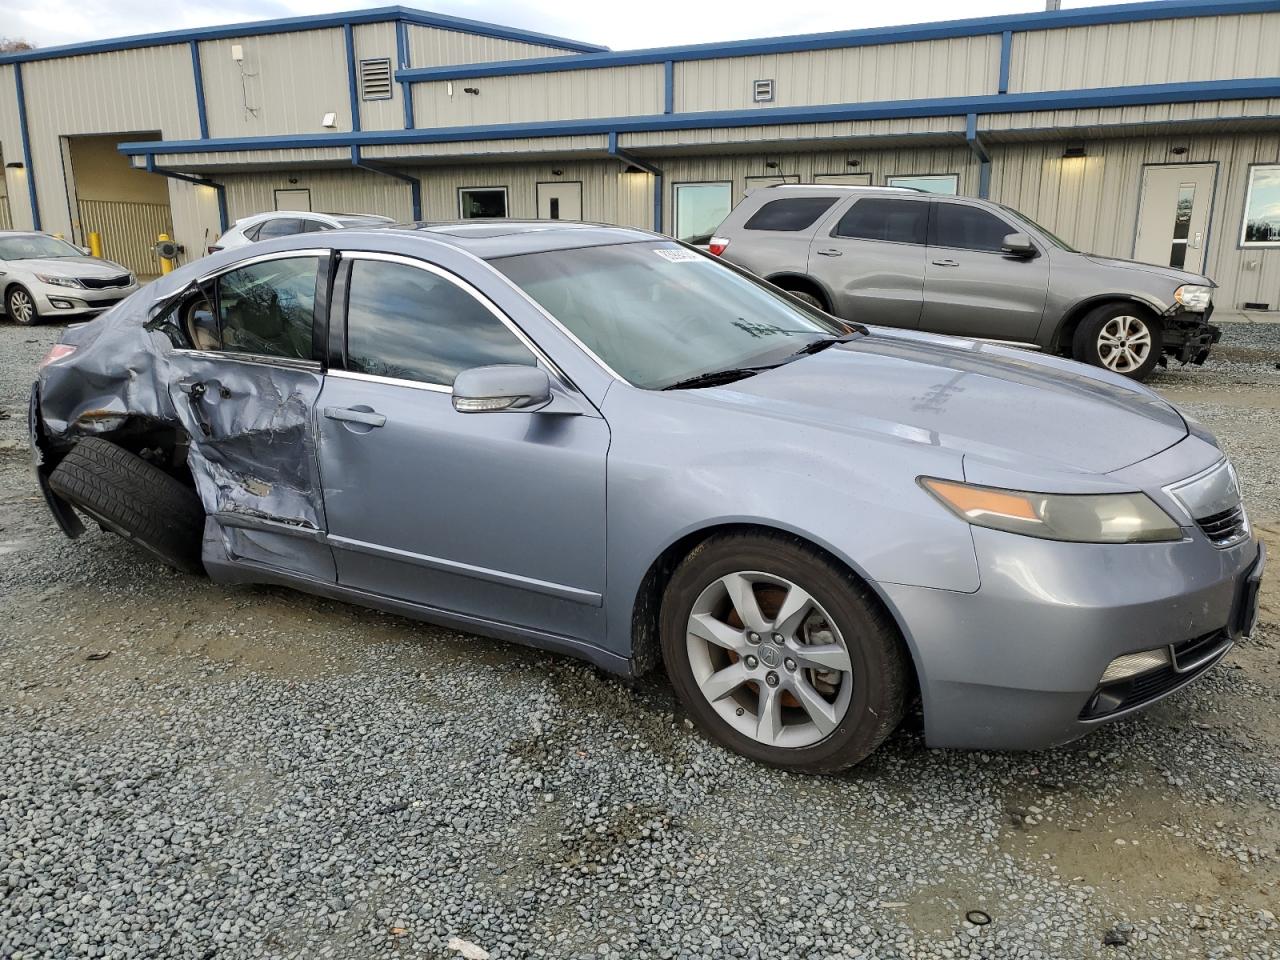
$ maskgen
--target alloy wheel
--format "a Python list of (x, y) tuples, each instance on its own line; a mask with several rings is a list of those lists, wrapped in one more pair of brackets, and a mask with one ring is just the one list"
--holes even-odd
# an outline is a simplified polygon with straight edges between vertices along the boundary
[(706, 587), (693, 605), (687, 624), (687, 649), (693, 676), (700, 692), (723, 719), (742, 734), (770, 747), (797, 748), (816, 744), (837, 730), (849, 708), (854, 680), (851, 657), (839, 629), (818, 601), (800, 586), (784, 578), (759, 571), (742, 571), (721, 577)]
[(15, 322), (21, 324), (31, 324), (35, 317), (35, 305), (33, 299), (27, 291), (21, 288), (16, 288), (10, 292), (7, 305), (7, 309), (11, 319)]
[(1117, 373), (1130, 373), (1143, 365), (1149, 356), (1152, 348), (1151, 332), (1146, 323), (1136, 316), (1124, 315), (1112, 318), (1106, 322), (1098, 333), (1097, 346), (1099, 358), (1105, 367)]

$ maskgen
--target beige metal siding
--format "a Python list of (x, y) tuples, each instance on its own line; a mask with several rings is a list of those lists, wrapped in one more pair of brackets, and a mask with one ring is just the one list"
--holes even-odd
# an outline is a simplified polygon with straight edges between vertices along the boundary
[[(6, 162), (21, 161), (22, 155), (20, 130), (17, 113), (14, 69), (13, 65), (0, 65), (0, 157)], [(0, 196), (6, 198), (0, 216), (5, 217), (6, 228), (30, 226), (27, 193), (26, 171), (14, 170), (0, 166)]]
[[(210, 136), (215, 138), (326, 132), (321, 122), (325, 113), (336, 113), (336, 130), (352, 130), (344, 35), (341, 29), (324, 29), (271, 35), (201, 41), (200, 46), (203, 78)], [(241, 64), (232, 59), (232, 47), (241, 45), (245, 59)], [(188, 54), (185, 70), (189, 78), (192, 71)]]
[(607, 134), (564, 137), (551, 137), (498, 140), (476, 140), (448, 143), (371, 146), (362, 149), (362, 156), (368, 160), (404, 158), (427, 158), (500, 155), (535, 155), (542, 153), (570, 154), (591, 152), (601, 153), (607, 150)]
[(1280, 75), (1280, 12), (1136, 22), (1018, 33), (1013, 36), (1010, 78), (1011, 93)]
[(161, 233), (172, 235), (174, 230), (169, 204), (91, 200), (81, 199), (78, 204), (79, 220), (85, 235), (96, 231), (103, 239), (103, 257), (125, 266), (139, 275), (159, 274), (159, 268), (153, 247)]
[(568, 55), (572, 53), (561, 48), (483, 36), (412, 24), (407, 27), (411, 66), (416, 67), (439, 66), (540, 57)]
[(394, 73), (397, 68), (397, 44), (396, 39), (397, 25), (393, 22), (355, 26), (354, 31), (355, 53), (358, 73), (360, 60), (385, 58), (390, 60), (392, 73), (391, 98), (386, 100), (360, 101), (361, 129), (370, 130), (402, 129), (404, 125), (404, 112), (401, 85), (394, 80)]
[[(1001, 39), (996, 35), (773, 55), (737, 57), (678, 63), (674, 64), (675, 110), (681, 112), (958, 96), (996, 93)], [(753, 82), (762, 78), (775, 80), (773, 103), (754, 103)]]
[(308, 189), (311, 196), (311, 209), (318, 212), (370, 213), (389, 217), (402, 222), (413, 218), (409, 185), (396, 179), (367, 171), (348, 169), (344, 170), (287, 170), (239, 175), (223, 175), (218, 179), (226, 185), (229, 215), (232, 220), (275, 209), (274, 191)]
[(883, 143), (891, 138), (953, 140), (964, 135), (965, 121), (963, 117), (931, 117), (887, 120), (774, 125), (755, 127), (713, 127), (698, 129), (659, 131), (621, 134), (618, 142), (625, 148), (637, 149), (667, 146), (681, 146), (759, 144), (785, 144), (809, 140), (815, 141), (844, 139)]
[[(415, 116), (418, 126), (429, 128), (521, 122), (660, 114), (663, 109), (663, 67), (659, 64), (579, 71), (564, 71), (526, 76), (492, 77), (415, 85)], [(480, 90), (478, 95), (464, 93), (467, 88)]]
[(1208, 101), (1174, 104), (1159, 104), (1073, 110), (1021, 112), (979, 116), (978, 121), (979, 132), (1000, 133), (1007, 131), (1036, 131), (1037, 136), (1052, 135), (1054, 131), (1075, 131), (1076, 135), (1083, 133), (1097, 135), (1114, 126), (1177, 124), (1202, 122), (1210, 123), (1228, 120), (1254, 119), (1280, 126), (1280, 99), (1264, 100), (1242, 100)]
[(178, 171), (195, 170), (213, 170), (246, 166), (296, 165), (319, 164), (330, 166), (350, 164), (351, 152), (349, 147), (327, 147), (323, 148), (298, 148), (250, 151), (216, 151), (174, 154), (155, 154), (156, 167)]
[[(1234, 308), (1246, 301), (1280, 304), (1280, 249), (1238, 248), (1249, 164), (1280, 162), (1280, 133), (1258, 135), (1170, 137), (1150, 137), (1088, 142), (1088, 157), (1063, 159), (1061, 142), (1013, 144), (993, 148), (992, 198), (1021, 210), (1077, 248), (1109, 256), (1132, 257), (1144, 164), (1217, 163), (1218, 171), (1206, 249), (1205, 272), (1222, 287), (1215, 297), (1219, 307)], [(1170, 153), (1174, 147), (1187, 149), (1181, 156)]]

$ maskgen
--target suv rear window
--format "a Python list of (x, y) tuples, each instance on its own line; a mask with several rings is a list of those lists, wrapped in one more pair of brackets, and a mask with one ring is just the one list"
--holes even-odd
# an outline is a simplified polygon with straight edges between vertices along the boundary
[(808, 228), (835, 203), (837, 197), (796, 197), (769, 201), (753, 214), (744, 225), (744, 229), (751, 230), (793, 232)]
[(925, 243), (929, 204), (923, 201), (865, 197), (856, 201), (840, 220), (834, 232), (835, 236), (859, 239), (887, 241), (902, 243), (921, 244)]

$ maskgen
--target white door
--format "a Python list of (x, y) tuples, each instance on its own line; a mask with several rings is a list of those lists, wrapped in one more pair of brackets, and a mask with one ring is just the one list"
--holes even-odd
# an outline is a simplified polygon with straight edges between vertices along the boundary
[(1144, 170), (1135, 245), (1134, 259), (1143, 262), (1174, 267), (1196, 273), (1203, 272), (1206, 234), (1212, 206), (1216, 168), (1214, 164), (1148, 165)]
[(279, 211), (312, 211), (310, 191), (307, 187), (300, 189), (275, 189), (274, 194), (275, 209)]
[(577, 181), (568, 182), (540, 182), (536, 184), (538, 218), (554, 220), (582, 220), (582, 183)]

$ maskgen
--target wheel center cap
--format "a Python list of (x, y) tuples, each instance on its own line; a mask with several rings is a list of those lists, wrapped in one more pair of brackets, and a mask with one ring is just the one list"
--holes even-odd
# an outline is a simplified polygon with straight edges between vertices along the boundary
[(766, 643), (761, 645), (759, 652), (759, 660), (766, 666), (772, 668), (776, 668), (782, 663), (783, 655), (781, 650), (775, 645)]

